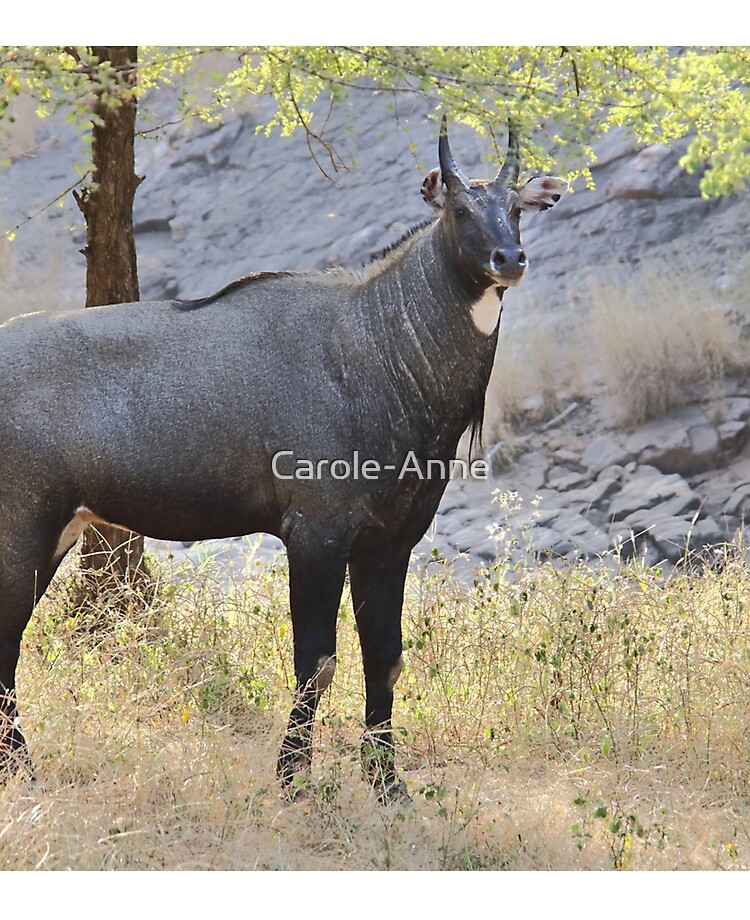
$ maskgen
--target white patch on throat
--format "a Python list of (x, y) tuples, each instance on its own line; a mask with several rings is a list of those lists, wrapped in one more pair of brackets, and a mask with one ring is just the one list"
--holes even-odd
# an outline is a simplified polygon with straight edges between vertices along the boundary
[(488, 336), (492, 334), (496, 328), (502, 307), (502, 303), (498, 296), (498, 290), (494, 287), (489, 287), (479, 301), (472, 306), (471, 311), (471, 316), (474, 326), (483, 334)]

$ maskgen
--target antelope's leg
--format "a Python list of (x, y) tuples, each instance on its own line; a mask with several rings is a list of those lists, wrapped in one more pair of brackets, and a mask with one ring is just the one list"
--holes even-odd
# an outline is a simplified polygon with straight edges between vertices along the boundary
[(25, 739), (19, 727), (16, 691), (16, 672), (22, 636), (30, 618), (36, 602), (48, 585), (60, 561), (55, 556), (55, 545), (60, 537), (54, 528), (11, 527), (6, 519), (0, 533), (0, 774), (12, 772), (23, 766), (31, 767)]
[(293, 626), (296, 688), (294, 703), (277, 762), (277, 775), (287, 788), (292, 787), (295, 775), (308, 773), (312, 758), (312, 734), (317, 706), (321, 696), (332, 680), (336, 661), (336, 622), (346, 569), (346, 556), (341, 550), (318, 542), (313, 546), (297, 541), (288, 546), (291, 614)]
[(363, 658), (366, 690), (365, 734), (362, 745), (362, 762), (364, 773), (385, 802), (403, 800), (406, 796), (405, 789), (396, 776), (392, 727), (393, 689), (402, 667), (402, 647), (401, 618), (405, 581), (409, 559), (408, 553), (394, 559), (390, 557), (378, 564), (377, 558), (359, 559), (350, 563), (351, 589)]

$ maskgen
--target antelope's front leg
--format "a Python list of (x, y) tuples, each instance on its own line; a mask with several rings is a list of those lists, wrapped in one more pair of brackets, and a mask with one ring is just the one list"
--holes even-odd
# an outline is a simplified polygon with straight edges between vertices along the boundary
[(290, 601), (294, 638), (294, 655), (296, 686), (294, 703), (277, 762), (277, 776), (293, 797), (302, 789), (309, 774), (312, 757), (312, 736), (317, 705), (323, 692), (330, 684), (335, 670), (336, 636), (336, 621), (346, 570), (346, 558), (341, 552), (329, 549), (325, 551), (291, 545), (288, 549), (290, 573)]
[(409, 558), (408, 553), (395, 561), (389, 560), (379, 565), (372, 559), (350, 562), (351, 589), (363, 658), (366, 690), (365, 732), (362, 743), (362, 765), (364, 774), (374, 787), (382, 803), (402, 802), (408, 798), (404, 784), (398, 780), (395, 768), (395, 755), (391, 722), (392, 716), (394, 685), (401, 671), (402, 657), (401, 617), (405, 581)]

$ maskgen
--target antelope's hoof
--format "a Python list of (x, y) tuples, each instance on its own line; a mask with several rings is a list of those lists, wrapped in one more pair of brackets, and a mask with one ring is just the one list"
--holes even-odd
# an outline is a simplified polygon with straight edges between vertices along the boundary
[(392, 759), (388, 758), (385, 766), (369, 757), (363, 759), (363, 773), (366, 780), (371, 785), (377, 796), (378, 803), (382, 805), (405, 805), (413, 801), (407, 791), (405, 782), (398, 779), (392, 764)]
[(413, 800), (408, 793), (404, 782), (393, 777), (390, 781), (383, 783), (380, 789), (375, 788), (378, 793), (377, 800), (380, 805), (389, 806), (407, 806), (413, 804)]
[(310, 787), (311, 766), (310, 759), (298, 750), (282, 748), (277, 762), (276, 775), (282, 786), (284, 793), (290, 802), (298, 801), (306, 795)]

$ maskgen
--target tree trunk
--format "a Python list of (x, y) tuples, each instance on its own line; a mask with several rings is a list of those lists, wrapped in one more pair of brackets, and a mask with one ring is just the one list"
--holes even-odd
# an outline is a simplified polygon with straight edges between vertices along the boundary
[[(86, 307), (139, 300), (136, 253), (133, 229), (133, 202), (136, 189), (142, 180), (135, 175), (134, 143), (137, 104), (134, 89), (136, 78), (137, 46), (97, 46), (90, 49), (100, 62), (109, 61), (116, 75), (115, 87), (98, 88), (93, 110), (92, 183), (85, 193), (75, 197), (86, 219), (87, 244), (83, 252), (86, 258)], [(143, 537), (110, 525), (89, 526), (84, 535), (82, 562), (91, 599), (124, 584), (134, 584), (143, 572)], [(94, 71), (91, 78), (99, 84), (99, 78)]]

